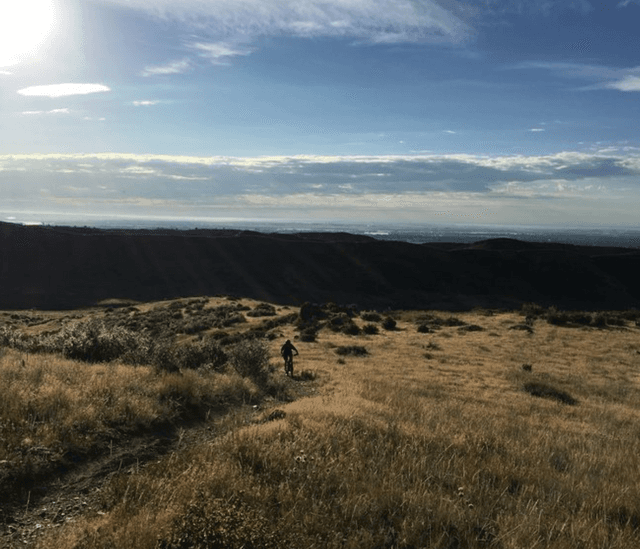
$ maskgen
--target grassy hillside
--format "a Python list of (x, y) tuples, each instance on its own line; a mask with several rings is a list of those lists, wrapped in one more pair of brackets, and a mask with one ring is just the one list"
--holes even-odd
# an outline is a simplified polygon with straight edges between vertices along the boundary
[[(275, 317), (248, 317), (259, 305), (248, 301), (243, 320), (224, 328), (210, 327), (199, 333), (211, 336), (222, 331), (229, 340), (222, 347), (231, 351), (235, 334), (257, 333), (270, 352), (272, 367), (262, 384), (224, 369), (182, 367), (181, 374), (143, 365), (71, 362), (56, 355), (7, 350), (0, 366), (1, 384), (13, 382), (12, 411), (44, 400), (47, 386), (60, 396), (66, 383), (75, 390), (48, 415), (39, 415), (32, 435), (43, 448), (57, 439), (45, 437), (53, 423), (74, 425), (78, 407), (97, 410), (86, 419), (104, 417), (104, 425), (128, 425), (126, 398), (144, 418), (165, 417), (157, 405), (170, 384), (183, 383), (205, 403), (228, 390), (250, 402), (233, 413), (204, 415), (197, 426), (183, 424), (180, 439), (166, 454), (114, 471), (100, 483), (66, 495), (79, 501), (67, 519), (49, 515), (47, 497), (29, 502), (25, 493), (20, 507), (31, 506), (38, 522), (28, 522), (24, 513), (12, 517), (31, 526), (11, 529), (7, 522), (3, 540), (24, 548), (23, 539), (41, 548), (327, 547), (445, 548), (632, 547), (640, 545), (640, 509), (638, 420), (640, 415), (640, 332), (633, 313), (604, 315), (569, 314), (530, 307), (522, 313), (477, 311), (455, 315), (430, 311), (350, 315), (348, 311), (301, 311), (305, 324), (288, 315), (298, 310), (277, 308)], [(291, 338), (300, 352), (294, 380), (286, 379), (276, 352), (286, 338)], [(120, 383), (101, 409), (95, 397), (75, 395), (81, 385), (87, 394), (107, 394), (107, 378)], [(27, 331), (44, 333), (44, 325), (13, 319)], [(172, 344), (183, 344), (195, 336), (181, 333)], [(180, 410), (166, 412), (179, 427)], [(291, 402), (282, 396), (289, 389), (299, 396)], [(25, 389), (27, 385), (40, 387), (39, 397)], [(222, 304), (206, 301), (205, 310)], [(181, 303), (182, 319), (189, 303)], [(105, 405), (121, 398), (121, 405)]]

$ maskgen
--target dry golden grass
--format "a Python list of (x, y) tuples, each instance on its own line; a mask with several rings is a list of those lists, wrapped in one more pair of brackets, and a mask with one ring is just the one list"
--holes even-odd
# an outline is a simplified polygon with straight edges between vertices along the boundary
[(99, 442), (148, 428), (156, 424), (177, 419), (187, 410), (219, 406), (227, 402), (250, 401), (258, 396), (258, 389), (253, 383), (234, 374), (205, 373), (189, 370), (179, 373), (167, 373), (159, 375), (149, 366), (136, 367), (117, 363), (93, 364), (68, 360), (52, 355), (30, 355), (6, 349), (0, 360), (0, 385), (4, 394), (0, 404), (0, 459), (4, 466), (18, 474), (25, 464), (25, 456), (44, 455), (47, 461), (55, 461), (71, 448), (75, 451), (89, 451)]
[[(456, 315), (465, 322), (482, 326), (483, 331), (465, 331), (452, 325), (430, 333), (418, 333), (410, 315), (398, 314), (398, 330), (354, 337), (322, 330), (314, 343), (295, 343), (301, 354), (295, 366), (316, 372), (325, 385), (317, 396), (278, 406), (287, 414), (283, 419), (249, 425), (227, 423), (222, 436), (175, 453), (136, 474), (116, 476), (104, 492), (102, 514), (93, 513), (42, 538), (38, 547), (59, 549), (105, 547), (167, 548), (198, 547), (418, 548), (423, 547), (454, 548), (626, 548), (640, 546), (640, 440), (637, 427), (640, 414), (640, 331), (636, 328), (595, 329), (558, 327), (536, 320), (533, 334), (508, 328), (523, 321), (517, 313)], [(575, 406), (531, 395), (522, 389), (527, 382), (541, 383), (576, 398)], [(369, 354), (361, 357), (339, 356), (334, 350), (341, 345), (363, 345)], [(282, 341), (272, 342), (274, 355)], [(283, 340), (294, 332), (285, 327)]]

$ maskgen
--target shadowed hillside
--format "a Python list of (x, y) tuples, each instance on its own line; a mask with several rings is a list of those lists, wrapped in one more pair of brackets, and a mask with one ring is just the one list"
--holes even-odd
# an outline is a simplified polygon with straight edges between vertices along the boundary
[(368, 307), (467, 309), (474, 306), (511, 307), (530, 301), (567, 308), (610, 309), (637, 307), (640, 303), (640, 289), (632, 275), (640, 270), (640, 251), (634, 249), (591, 247), (497, 239), (468, 244), (414, 244), (385, 241), (343, 233), (263, 234), (249, 231), (217, 230), (174, 231), (170, 230), (103, 230), (86, 228), (32, 227), (0, 223), (0, 308), (56, 309), (87, 306), (108, 298), (149, 300), (198, 295), (232, 294), (281, 303), (323, 302), (354, 303)]

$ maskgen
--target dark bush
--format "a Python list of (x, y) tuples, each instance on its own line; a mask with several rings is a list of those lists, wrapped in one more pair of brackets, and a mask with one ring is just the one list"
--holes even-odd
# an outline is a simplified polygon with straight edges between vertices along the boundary
[(369, 322), (380, 322), (382, 319), (381, 315), (375, 312), (363, 312), (361, 315), (362, 320)]
[(426, 324), (421, 324), (417, 326), (417, 332), (422, 333), (429, 333), (432, 331), (428, 325)]
[(276, 310), (274, 306), (267, 303), (260, 303), (252, 310), (246, 313), (246, 315), (251, 317), (276, 316)]
[(308, 328), (303, 330), (300, 332), (299, 340), (303, 342), (312, 342), (316, 341), (316, 335), (317, 335), (316, 331), (312, 328)]
[(361, 331), (359, 327), (353, 322), (349, 322), (342, 326), (341, 332), (345, 334), (354, 336), (359, 335)]
[(484, 328), (478, 325), (472, 324), (470, 325), (465, 325), (458, 328), (458, 332), (464, 333), (474, 331), (484, 331)]
[(368, 354), (368, 351), (362, 346), (357, 346), (340, 346), (335, 349), (336, 353), (341, 356), (349, 355), (356, 356), (364, 356)]
[(531, 334), (532, 334), (534, 330), (533, 329), (532, 327), (526, 324), (517, 324), (512, 326), (511, 327), (510, 325), (509, 330), (518, 330), (525, 331)]
[(382, 322), (382, 326), (385, 330), (392, 331), (396, 329), (397, 323), (392, 317), (388, 316), (387, 315)]
[(448, 318), (442, 320), (442, 325), (452, 327), (460, 326), (464, 326), (465, 322), (453, 316), (446, 317)]
[(555, 388), (545, 383), (535, 381), (537, 382), (528, 382), (523, 387), (526, 392), (533, 396), (551, 399), (569, 405), (575, 405), (578, 401), (566, 392)]
[(535, 303), (528, 302), (522, 304), (520, 312), (524, 316), (528, 316), (535, 317), (542, 316), (545, 312), (545, 308)]
[(375, 335), (379, 333), (379, 330), (377, 325), (369, 323), (370, 324), (365, 324), (362, 329), (363, 332), (368, 335)]
[(301, 306), (299, 314), (299, 318), (301, 323), (307, 323), (311, 322), (315, 320), (320, 320), (325, 319), (327, 315), (323, 308), (319, 305), (306, 302)]

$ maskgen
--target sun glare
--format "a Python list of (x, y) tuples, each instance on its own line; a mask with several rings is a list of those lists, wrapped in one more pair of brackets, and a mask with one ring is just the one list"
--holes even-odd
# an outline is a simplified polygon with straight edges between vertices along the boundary
[(56, 17), (54, 0), (19, 0), (15, 2), (4, 2), (0, 10), (0, 67), (6, 67), (30, 61), (33, 57), (46, 42), (54, 28)]

